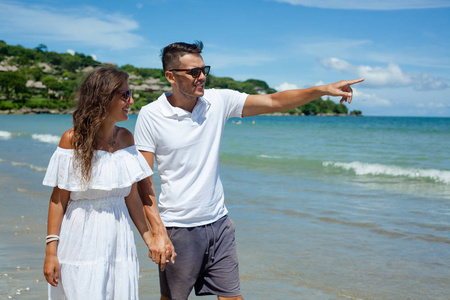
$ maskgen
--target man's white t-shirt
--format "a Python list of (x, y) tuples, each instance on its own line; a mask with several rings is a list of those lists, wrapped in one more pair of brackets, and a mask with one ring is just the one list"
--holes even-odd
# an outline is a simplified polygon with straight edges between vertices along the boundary
[(166, 94), (161, 95), (157, 100), (143, 107), (140, 112), (136, 123), (135, 134), (135, 146), (140, 150), (154, 153), (161, 182), (161, 194), (159, 198), (159, 205), (160, 215), (165, 226), (186, 227), (192, 227), (213, 223), (228, 213), (224, 203), (224, 193), (219, 174), (219, 154), (223, 130), (227, 120), (232, 117), (242, 117), (242, 112), (247, 94), (229, 90), (208, 89), (198, 100), (196, 105), (191, 113), (180, 108), (171, 106), (167, 99)]

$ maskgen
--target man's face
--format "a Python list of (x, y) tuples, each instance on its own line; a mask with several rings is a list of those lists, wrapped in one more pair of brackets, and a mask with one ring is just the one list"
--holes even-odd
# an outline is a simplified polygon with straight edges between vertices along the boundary
[[(206, 76), (201, 72), (199, 77), (195, 78), (186, 71), (170, 71), (174, 77), (168, 78), (172, 85), (174, 92), (176, 90), (181, 93), (184, 97), (197, 99), (199, 97), (203, 96), (204, 92), (205, 84), (206, 80)], [(173, 67), (173, 69), (186, 69), (201, 68), (205, 66), (204, 62), (200, 54), (187, 54), (179, 58), (179, 64)]]

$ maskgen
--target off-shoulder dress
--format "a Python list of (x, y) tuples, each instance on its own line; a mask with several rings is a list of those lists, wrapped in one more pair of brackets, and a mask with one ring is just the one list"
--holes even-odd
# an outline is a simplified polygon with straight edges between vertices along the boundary
[(153, 174), (145, 159), (133, 145), (119, 150), (113, 153), (100, 150), (95, 151), (90, 181), (86, 186), (82, 185), (79, 172), (74, 167), (74, 150), (70, 149), (57, 148), (51, 158), (43, 182), (45, 186), (56, 187), (70, 191), (70, 197), (59, 232), (60, 240), (57, 247), (57, 254), (60, 265), (60, 279), (57, 287), (49, 286), (49, 299), (138, 299), (138, 289), (139, 267), (133, 231), (133, 225), (124, 198), (130, 193), (132, 184)]

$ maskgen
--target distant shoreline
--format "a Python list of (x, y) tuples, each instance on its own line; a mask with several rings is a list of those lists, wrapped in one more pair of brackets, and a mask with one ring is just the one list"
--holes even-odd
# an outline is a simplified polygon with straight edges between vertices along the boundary
[[(48, 114), (58, 114), (62, 115), (67, 114), (72, 114), (75, 110), (75, 108), (67, 109), (60, 109), (38, 108), (23, 108), (16, 110), (0, 110), (0, 115), (25, 115)], [(274, 113), (264, 115), (275, 116), (337, 116), (341, 117), (354, 116), (360, 117), (364, 115), (347, 114), (329, 113), (321, 113), (313, 115), (297, 114), (293, 114), (278, 112)], [(130, 111), (129, 114), (137, 114), (140, 112), (137, 110), (135, 111)]]
[(40, 114), (71, 114), (76, 110), (74, 109), (60, 109), (40, 108), (20, 108), (22, 109), (14, 110), (0, 110), (0, 115), (13, 115)]

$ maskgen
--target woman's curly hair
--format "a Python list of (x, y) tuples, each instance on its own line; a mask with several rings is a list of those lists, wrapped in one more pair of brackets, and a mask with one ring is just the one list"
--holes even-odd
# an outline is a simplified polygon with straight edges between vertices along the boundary
[(128, 80), (129, 75), (125, 72), (111, 66), (102, 66), (96, 68), (93, 72), (88, 75), (81, 85), (78, 94), (78, 100), (77, 107), (73, 114), (74, 136), (73, 134), (74, 160), (74, 169), (80, 168), (82, 184), (87, 185), (90, 180), (92, 165), (94, 157), (94, 152), (97, 148), (96, 136), (101, 125), (106, 117), (113, 99), (121, 85)]

